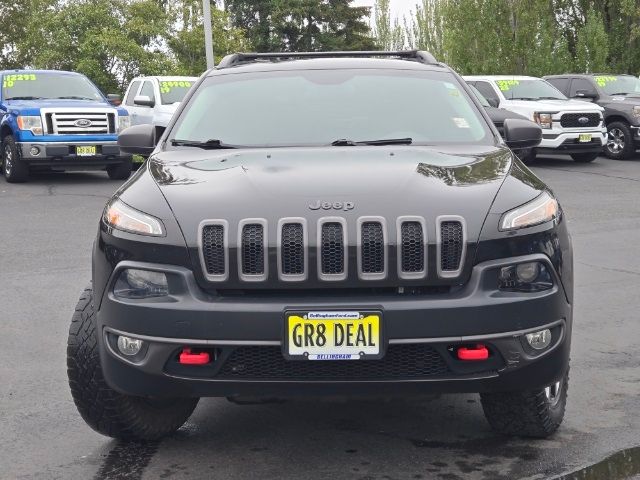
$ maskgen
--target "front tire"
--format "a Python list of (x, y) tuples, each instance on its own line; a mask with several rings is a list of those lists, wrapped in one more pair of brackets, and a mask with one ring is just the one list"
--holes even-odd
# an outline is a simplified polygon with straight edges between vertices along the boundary
[(481, 403), (487, 420), (494, 430), (504, 435), (537, 438), (547, 438), (555, 432), (563, 421), (567, 399), (568, 383), (568, 371), (561, 380), (550, 386), (539, 390), (523, 391), (500, 393), (487, 393), (481, 394)]
[(13, 137), (9, 135), (5, 137), (2, 142), (2, 163), (5, 180), (10, 183), (21, 183), (26, 181), (28, 177), (28, 166), (20, 160), (17, 145)]
[(583, 153), (579, 153), (571, 154), (572, 159), (576, 162), (581, 163), (588, 163), (594, 161), (600, 154), (600, 152), (588, 152)]
[(128, 179), (132, 172), (133, 166), (132, 158), (128, 158), (121, 163), (116, 165), (108, 166), (107, 171), (109, 178), (113, 180), (124, 180)]
[(84, 289), (73, 315), (69, 332), (67, 351), (67, 369), (70, 388), (76, 407), (87, 424), (101, 434), (122, 440), (154, 440), (173, 433), (185, 423), (197, 405), (199, 398), (181, 398), (159, 399), (130, 396), (119, 393), (109, 387), (104, 380), (101, 368), (96, 327), (96, 314), (94, 305), (92, 287)]
[(613, 122), (607, 125), (607, 142), (605, 148), (605, 153), (610, 159), (623, 160), (630, 159), (635, 153), (635, 147), (631, 130), (628, 124), (621, 122)]

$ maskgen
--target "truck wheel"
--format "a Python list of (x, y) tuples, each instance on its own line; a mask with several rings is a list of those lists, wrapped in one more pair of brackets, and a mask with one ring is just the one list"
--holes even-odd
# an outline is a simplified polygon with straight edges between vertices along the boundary
[(531, 148), (533, 149), (526, 149), (518, 151), (517, 154), (518, 158), (526, 165), (530, 165), (535, 162), (536, 156), (537, 153), (535, 148)]
[(182, 426), (194, 410), (198, 402), (198, 398), (174, 398), (165, 399), (128, 396), (115, 391), (106, 384), (101, 369), (96, 328), (96, 317), (92, 289), (90, 285), (82, 294), (72, 317), (67, 346), (67, 370), (70, 388), (76, 407), (87, 424), (101, 434), (122, 440), (155, 440), (172, 433)]
[(7, 182), (12, 183), (26, 182), (28, 175), (28, 166), (19, 159), (18, 149), (14, 139), (12, 136), (6, 136), (2, 142), (2, 160), (4, 175)]
[(607, 125), (607, 142), (604, 151), (608, 158), (622, 160), (631, 158), (635, 152), (635, 146), (633, 140), (632, 133), (628, 125), (623, 122), (613, 122)]
[(109, 178), (115, 180), (123, 180), (128, 179), (131, 174), (133, 166), (132, 163), (132, 158), (129, 158), (123, 162), (117, 165), (108, 166), (107, 171)]
[(567, 398), (568, 382), (568, 371), (563, 378), (555, 384), (541, 390), (497, 393), (487, 393), (481, 394), (481, 401), (485, 416), (493, 429), (501, 434), (524, 437), (545, 438), (553, 434), (558, 428), (562, 422), (564, 415)]
[(572, 159), (576, 162), (581, 163), (588, 163), (593, 161), (602, 153), (600, 152), (588, 152), (583, 153), (579, 153), (571, 154)]

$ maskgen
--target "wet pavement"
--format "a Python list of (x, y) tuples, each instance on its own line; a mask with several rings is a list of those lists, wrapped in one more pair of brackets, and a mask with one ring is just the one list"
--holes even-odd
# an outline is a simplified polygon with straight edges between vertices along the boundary
[(152, 444), (124, 444), (103, 437), (89, 429), (77, 414), (66, 383), (65, 348), (68, 324), (76, 299), (90, 278), (90, 249), (103, 205), (118, 185), (99, 172), (39, 176), (24, 185), (8, 185), (0, 178), (0, 315), (2, 326), (0, 338), (0, 479), (109, 479), (113, 480), (188, 479), (434, 479), (626, 479), (640, 476), (640, 354), (640, 179), (640, 160), (623, 162), (600, 159), (584, 166), (561, 158), (540, 160), (533, 170), (553, 188), (568, 215), (575, 248), (576, 302), (569, 401), (564, 424), (554, 438), (536, 441), (501, 437), (489, 430), (476, 395), (447, 395), (400, 401), (302, 401), (257, 405), (234, 405), (223, 399), (203, 399), (187, 425), (171, 438)]

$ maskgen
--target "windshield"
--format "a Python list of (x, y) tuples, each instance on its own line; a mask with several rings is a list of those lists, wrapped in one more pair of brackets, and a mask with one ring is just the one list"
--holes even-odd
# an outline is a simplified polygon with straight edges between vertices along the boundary
[(565, 100), (568, 98), (549, 83), (541, 79), (503, 79), (494, 81), (506, 99), (511, 100), (523, 99), (524, 100), (539, 100), (552, 99)]
[(404, 144), (475, 143), (493, 143), (493, 137), (479, 113), (453, 75), (447, 72), (420, 72), (393, 70), (303, 70), (219, 75), (208, 78), (199, 88), (183, 112), (170, 136), (172, 140), (204, 142), (215, 139), (229, 145), (252, 146), (329, 145), (344, 145), (346, 140), (353, 142), (396, 139)]
[(25, 73), (5, 74), (2, 79), (2, 96), (4, 100), (21, 99), (71, 99), (97, 101), (104, 101), (104, 98), (97, 88), (84, 76), (55, 73)]
[(594, 78), (599, 87), (608, 95), (625, 94), (623, 95), (640, 93), (640, 79), (632, 76), (605, 76), (594, 76)]
[(190, 88), (195, 83), (195, 79), (188, 79), (188, 80), (176, 78), (177, 79), (163, 80), (159, 82), (162, 104), (171, 104), (181, 102)]

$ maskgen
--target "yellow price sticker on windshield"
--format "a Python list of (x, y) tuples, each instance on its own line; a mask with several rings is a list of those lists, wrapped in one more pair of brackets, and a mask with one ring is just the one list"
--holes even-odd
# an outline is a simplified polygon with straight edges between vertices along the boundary
[(510, 90), (513, 86), (517, 86), (521, 83), (517, 80), (496, 80), (496, 82), (498, 86), (501, 91), (506, 91)]
[(614, 82), (618, 80), (618, 78), (614, 76), (595, 76), (594, 78), (596, 82), (600, 87), (604, 87), (607, 83)]
[(27, 81), (35, 81), (37, 78), (35, 74), (11, 74), (3, 76), (3, 88), (10, 88), (14, 86), (16, 82)]
[(174, 88), (190, 88), (192, 85), (192, 83), (188, 81), (162, 81), (160, 84), (160, 89), (161, 93), (168, 93)]

